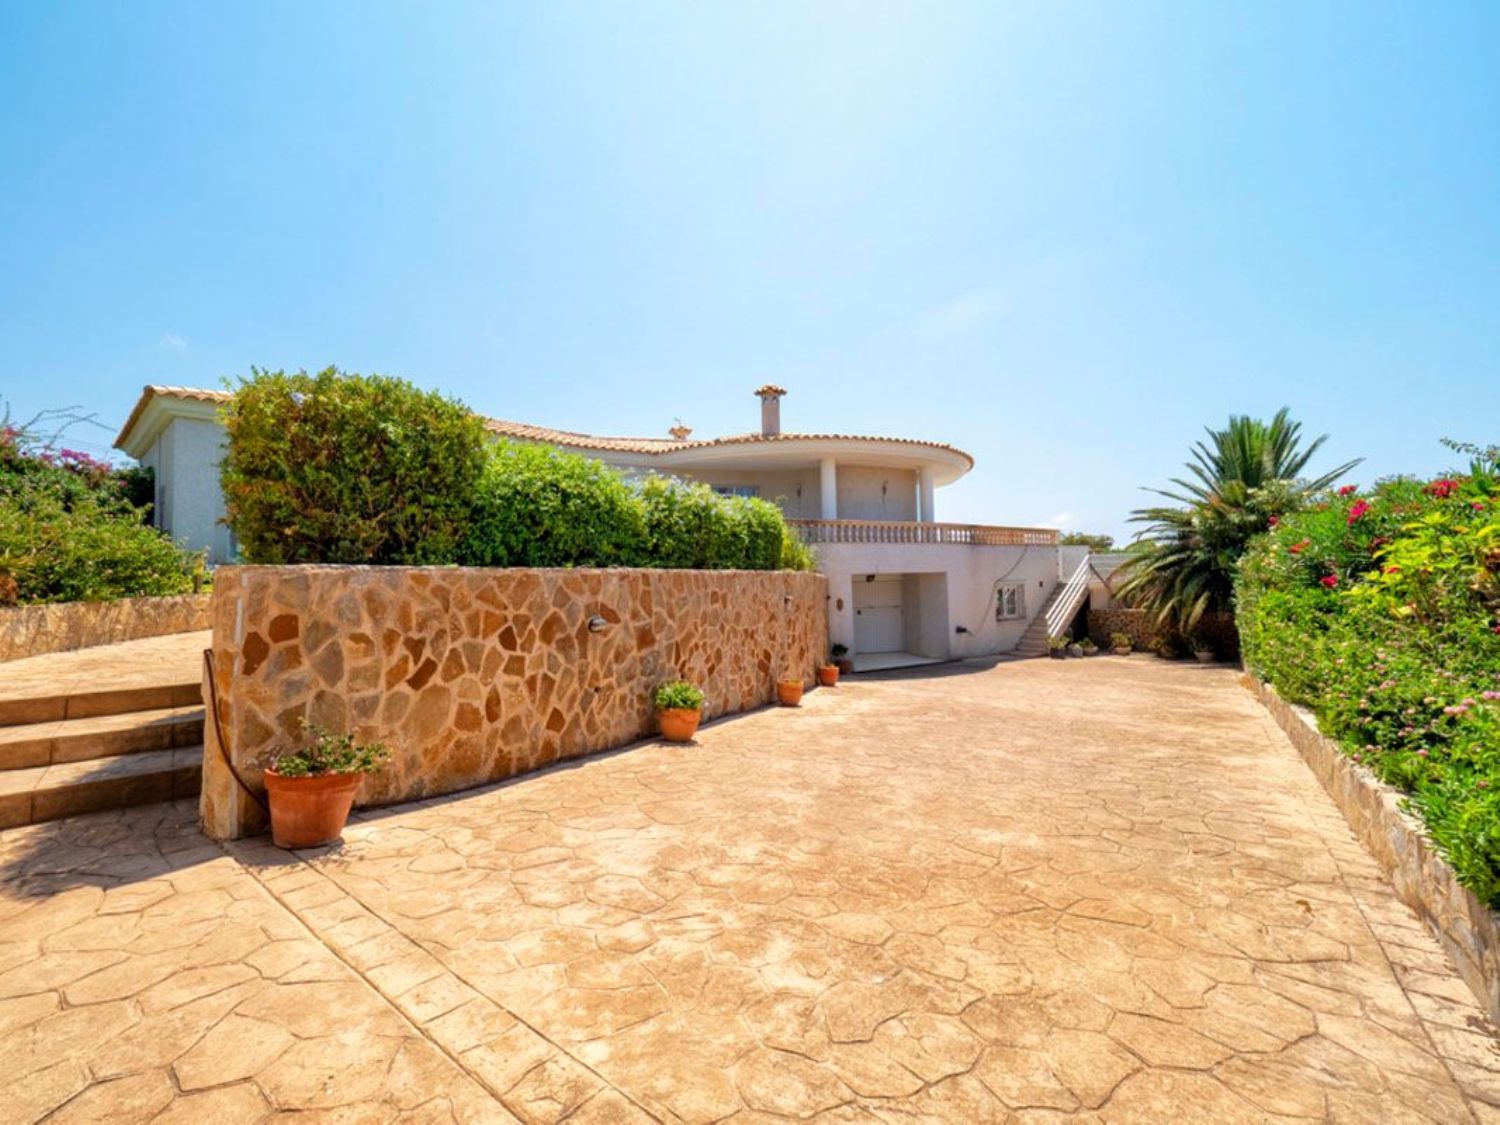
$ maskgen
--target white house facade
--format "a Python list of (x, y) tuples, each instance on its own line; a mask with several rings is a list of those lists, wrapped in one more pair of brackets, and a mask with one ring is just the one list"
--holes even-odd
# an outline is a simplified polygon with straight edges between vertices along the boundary
[[(848, 648), (858, 670), (868, 670), (1018, 650), (1036, 653), (1088, 596), (1076, 549), (1060, 548), (1053, 529), (943, 523), (937, 520), (936, 492), (971, 471), (973, 458), (944, 443), (898, 438), (781, 431), (782, 388), (768, 385), (755, 391), (761, 402), (759, 432), (697, 440), (682, 426), (665, 438), (602, 437), (492, 419), (485, 424), (496, 435), (578, 451), (634, 474), (654, 472), (703, 483), (727, 494), (756, 496), (775, 503), (818, 555), (820, 569), (828, 577), (830, 640)], [(174, 387), (147, 387), (115, 444), (157, 472), (157, 524), (190, 546), (207, 549), (211, 563), (234, 558), (216, 471), (225, 438), (216, 413), (228, 393)]]

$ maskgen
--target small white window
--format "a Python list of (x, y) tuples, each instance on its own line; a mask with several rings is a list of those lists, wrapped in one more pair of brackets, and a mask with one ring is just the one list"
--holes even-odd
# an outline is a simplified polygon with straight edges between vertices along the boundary
[(996, 620), (1001, 621), (1024, 618), (1024, 584), (1016, 583), (1003, 583), (997, 586), (996, 605)]
[(721, 495), (728, 496), (753, 498), (759, 496), (760, 491), (758, 486), (750, 485), (714, 485), (712, 490)]

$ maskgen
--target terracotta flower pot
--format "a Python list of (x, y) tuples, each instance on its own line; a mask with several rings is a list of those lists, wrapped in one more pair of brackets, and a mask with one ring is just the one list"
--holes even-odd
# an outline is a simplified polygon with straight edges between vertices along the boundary
[(838, 667), (834, 665), (820, 666), (817, 670), (818, 685), (828, 687), (835, 686), (838, 682), (840, 671)]
[(777, 682), (776, 689), (778, 701), (783, 706), (794, 707), (800, 705), (804, 691), (803, 684), (799, 681), (791, 681), (786, 680)]
[(833, 662), (841, 673), (846, 675), (854, 672), (854, 662), (848, 658), (841, 658)]
[(284, 777), (267, 768), (264, 780), (269, 799), (273, 842), (280, 847), (290, 849), (313, 847), (338, 841), (347, 820), (362, 776), (358, 773), (332, 773), (300, 777)]
[(694, 738), (701, 719), (701, 708), (666, 708), (658, 712), (661, 735), (667, 742), (689, 742)]

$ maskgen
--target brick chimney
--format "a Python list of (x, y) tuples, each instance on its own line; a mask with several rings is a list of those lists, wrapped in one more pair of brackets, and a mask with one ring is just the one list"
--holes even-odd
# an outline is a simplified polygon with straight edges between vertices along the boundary
[(780, 400), (787, 392), (784, 388), (771, 384), (767, 384), (754, 391), (761, 400), (761, 435), (767, 437), (776, 436), (781, 433), (780, 418)]

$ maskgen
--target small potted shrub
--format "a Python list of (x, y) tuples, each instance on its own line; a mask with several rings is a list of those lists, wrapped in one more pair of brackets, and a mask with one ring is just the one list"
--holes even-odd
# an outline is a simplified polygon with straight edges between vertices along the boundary
[(1069, 639), (1064, 636), (1048, 638), (1048, 652), (1050, 657), (1054, 659), (1065, 659), (1068, 654)]
[(1074, 658), (1080, 658), (1084, 656), (1082, 645), (1075, 641), (1069, 639), (1066, 650), (1068, 656)]
[(836, 666), (840, 673), (847, 674), (852, 672), (854, 667), (853, 661), (848, 658), (848, 647), (842, 644), (836, 643), (830, 647), (831, 662)]
[(1133, 646), (1131, 638), (1126, 632), (1113, 632), (1111, 636), (1112, 651), (1117, 655), (1130, 655)]
[(1082, 639), (1079, 645), (1083, 655), (1091, 657), (1097, 654), (1099, 650), (1097, 645), (1089, 636)]
[(1212, 663), (1215, 659), (1215, 650), (1207, 640), (1196, 638), (1192, 644), (1192, 649), (1195, 659), (1200, 663)]
[(701, 710), (704, 697), (702, 691), (691, 683), (679, 680), (663, 684), (655, 692), (654, 700), (658, 713), (659, 726), (663, 739), (673, 742), (689, 742), (694, 738), (701, 719)]
[(777, 680), (776, 691), (778, 702), (783, 706), (792, 707), (799, 706), (804, 692), (804, 685), (800, 679), (784, 677)]
[(312, 740), (301, 748), (280, 752), (263, 776), (269, 802), (273, 843), (287, 849), (314, 847), (338, 841), (346, 823), (362, 776), (379, 769), (390, 751), (381, 743), (358, 744), (352, 734), (337, 735), (314, 724), (303, 723)]

